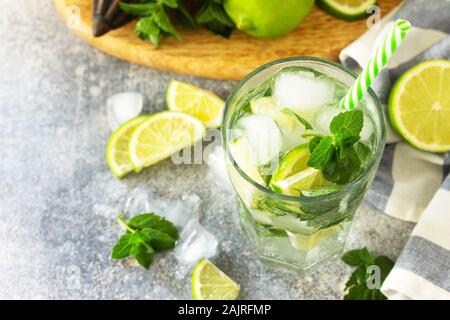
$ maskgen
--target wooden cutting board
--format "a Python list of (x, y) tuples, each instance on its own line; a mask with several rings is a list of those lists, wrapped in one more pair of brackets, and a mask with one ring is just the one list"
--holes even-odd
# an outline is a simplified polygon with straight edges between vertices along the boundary
[[(53, 0), (56, 7), (61, 16), (66, 20), (68, 26), (80, 37), (95, 47), (118, 58), (162, 70), (216, 79), (239, 80), (258, 66), (273, 60), (290, 56), (305, 55), (315, 56), (337, 61), (339, 51), (367, 30), (366, 20), (351, 22), (336, 19), (316, 7), (302, 24), (295, 30), (286, 36), (275, 39), (254, 39), (235, 29), (229, 39), (218, 36), (202, 28), (192, 31), (179, 28), (182, 41), (171, 38), (163, 40), (160, 46), (156, 49), (148, 42), (140, 40), (134, 32), (135, 21), (130, 23), (99, 38), (94, 38), (91, 34), (92, 19), (91, 14), (91, 0)], [(401, 2), (401, 0), (378, 0), (382, 15), (388, 12)]]

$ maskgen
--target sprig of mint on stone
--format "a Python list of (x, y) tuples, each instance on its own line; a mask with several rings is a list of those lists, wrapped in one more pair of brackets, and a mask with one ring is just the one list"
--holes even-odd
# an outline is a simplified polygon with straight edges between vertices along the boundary
[(363, 112), (360, 110), (342, 112), (334, 117), (330, 124), (331, 135), (324, 136), (320, 135), (316, 135), (310, 140), (309, 144), (310, 156), (307, 165), (322, 171), (326, 179), (337, 184), (346, 184), (358, 176), (364, 168), (364, 164), (372, 152), (367, 146), (360, 141), (360, 133), (363, 127)]
[[(346, 293), (343, 300), (385, 300), (387, 299), (381, 292), (379, 288), (369, 288), (373, 283), (373, 276), (379, 276), (379, 285), (381, 286), (387, 276), (394, 266), (394, 262), (389, 258), (385, 256), (375, 256), (365, 248), (352, 250), (347, 252), (340, 258), (348, 265), (356, 268), (345, 285), (345, 289)], [(379, 268), (379, 274), (375, 275), (369, 268), (370, 266)]]
[(112, 249), (111, 259), (122, 259), (132, 257), (147, 270), (153, 261), (155, 253), (169, 250), (174, 248), (176, 241), (179, 237), (178, 229), (169, 221), (153, 213), (144, 213), (135, 216), (128, 221), (122, 216), (117, 217), (119, 224), (126, 230), (125, 234), (121, 236)]
[(120, 4), (121, 9), (130, 14), (140, 17), (136, 25), (136, 31), (140, 38), (144, 40), (150, 40), (156, 48), (159, 44), (161, 38), (173, 36), (179, 39), (180, 37), (175, 28), (168, 14), (168, 11), (176, 11), (177, 16), (179, 21), (185, 25), (195, 27), (195, 22), (193, 18), (179, 0), (142, 0), (141, 3), (133, 4), (122, 2)]

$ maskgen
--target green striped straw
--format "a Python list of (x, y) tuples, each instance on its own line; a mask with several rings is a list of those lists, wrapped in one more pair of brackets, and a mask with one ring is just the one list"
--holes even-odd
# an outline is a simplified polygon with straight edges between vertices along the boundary
[(411, 24), (405, 20), (399, 19), (394, 24), (392, 28), (388, 33), (380, 46), (376, 48), (367, 65), (360, 74), (348, 92), (339, 102), (339, 107), (348, 110), (353, 110), (357, 105), (380, 72), (386, 65), (389, 59), (404, 39), (411, 27)]

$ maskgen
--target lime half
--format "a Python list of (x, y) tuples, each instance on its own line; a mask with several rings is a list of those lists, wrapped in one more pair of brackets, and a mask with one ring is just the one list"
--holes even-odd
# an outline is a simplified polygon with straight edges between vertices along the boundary
[(167, 103), (169, 110), (183, 112), (195, 117), (201, 121), (207, 128), (215, 128), (220, 126), (222, 114), (225, 104), (225, 102), (213, 93), (195, 86), (183, 82), (172, 80), (168, 86), (166, 96)]
[(402, 137), (413, 146), (424, 151), (437, 152), (445, 152), (450, 151), (450, 60), (430, 60), (421, 63), (409, 70), (399, 78), (395, 84), (390, 96), (389, 103), (389, 115), (393, 126)]
[(111, 171), (113, 172), (116, 177), (120, 178), (133, 170), (133, 166), (130, 160), (128, 149), (129, 142), (132, 134), (136, 128), (144, 121), (150, 117), (148, 116), (139, 116), (128, 121), (121, 125), (111, 136), (108, 142), (107, 149), (107, 153), (106, 158)]
[(135, 129), (131, 137), (129, 144), (129, 153), (131, 162), (134, 168), (138, 169), (152, 165), (189, 146), (202, 139), (205, 133), (205, 129), (201, 122), (195, 118), (189, 115), (180, 112), (164, 111), (150, 116)]
[(192, 291), (194, 300), (234, 300), (238, 297), (240, 289), (239, 285), (236, 283), (213, 264), (208, 259), (204, 258), (196, 266), (192, 275)]
[(320, 7), (330, 14), (336, 17), (347, 20), (354, 20), (363, 18), (369, 15), (367, 11), (369, 7), (376, 4), (377, 0), (318, 0), (317, 2)]

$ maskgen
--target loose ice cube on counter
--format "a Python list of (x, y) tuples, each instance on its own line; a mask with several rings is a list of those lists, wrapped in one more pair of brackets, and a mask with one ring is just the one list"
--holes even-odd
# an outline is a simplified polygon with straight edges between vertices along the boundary
[(108, 120), (111, 130), (115, 130), (122, 124), (127, 121), (137, 116), (142, 112), (143, 104), (143, 98), (142, 94), (135, 92), (123, 92), (114, 95), (110, 97), (107, 101), (107, 114)]
[(174, 255), (179, 262), (184, 265), (195, 265), (201, 258), (209, 258), (215, 255), (217, 251), (218, 242), (216, 238), (199, 223), (196, 221), (192, 220), (183, 230), (177, 243), (174, 253)]
[(139, 187), (134, 189), (129, 192), (125, 204), (124, 209), (124, 213), (130, 216), (130, 217), (141, 213), (145, 213), (150, 212), (150, 199), (152, 195), (150, 191), (146, 188), (142, 187)]
[(283, 72), (276, 79), (274, 87), (274, 94), (278, 107), (286, 107), (298, 112), (311, 113), (316, 111), (324, 105), (332, 103), (335, 95), (335, 84), (331, 79), (319, 78), (314, 78), (310, 76), (305, 76), (303, 72)]
[(219, 187), (224, 190), (231, 191), (233, 190), (227, 171), (226, 165), (225, 158), (222, 146), (215, 146), (212, 152), (208, 154), (207, 158), (207, 162), (208, 166), (210, 172), (214, 178), (214, 180)]
[(256, 165), (263, 165), (269, 163), (274, 157), (278, 155), (282, 147), (282, 138), (280, 130), (275, 122), (271, 117), (264, 115), (249, 115), (240, 119), (237, 126), (243, 130), (249, 146), (252, 159), (252, 162)]

